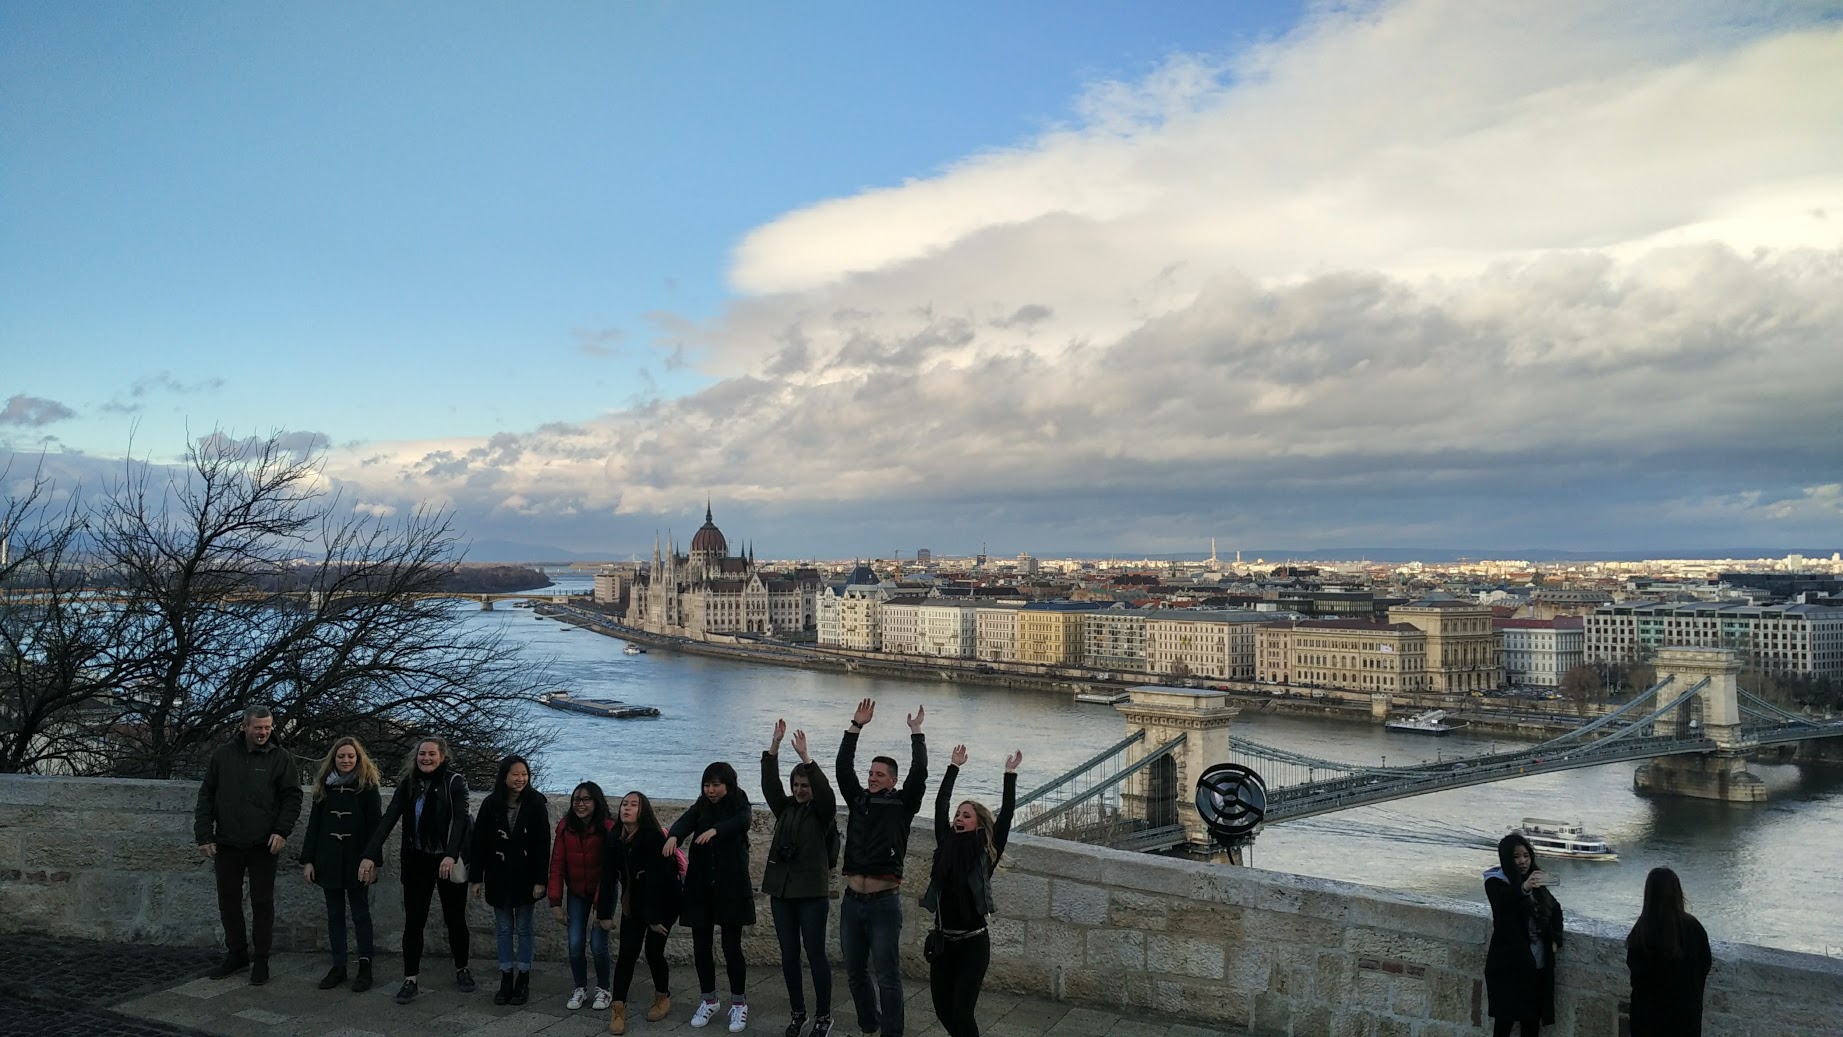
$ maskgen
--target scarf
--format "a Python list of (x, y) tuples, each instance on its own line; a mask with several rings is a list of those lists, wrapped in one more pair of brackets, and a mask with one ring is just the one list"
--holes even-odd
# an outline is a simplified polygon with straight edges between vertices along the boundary
[(324, 783), (326, 787), (331, 789), (356, 787), (360, 779), (359, 769), (355, 766), (352, 771), (343, 775), (335, 769), (329, 772)]
[(938, 849), (934, 862), (933, 877), (938, 881), (945, 881), (957, 877), (962, 881), (976, 874), (983, 875), (989, 874), (989, 859), (987, 853), (987, 837), (983, 828), (976, 828), (969, 832), (951, 832), (949, 837)]

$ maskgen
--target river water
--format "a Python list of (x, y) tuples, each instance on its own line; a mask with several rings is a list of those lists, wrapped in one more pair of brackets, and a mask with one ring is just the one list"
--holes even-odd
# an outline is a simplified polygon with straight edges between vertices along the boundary
[[(1265, 828), (1253, 849), (1254, 867), (1482, 901), (1481, 872), (1496, 862), (1491, 844), (1526, 815), (1578, 820), (1619, 849), (1618, 863), (1551, 861), (1544, 866), (1561, 880), (1555, 893), (1570, 913), (1628, 925), (1641, 906), (1644, 875), (1652, 866), (1669, 865), (1681, 874), (1690, 906), (1715, 938), (1843, 957), (1843, 768), (1753, 765), (1771, 791), (1768, 804), (1749, 806), (1638, 796), (1632, 789), (1630, 762), (1448, 791)], [(954, 743), (966, 743), (970, 758), (960, 786), (969, 794), (995, 802), (1005, 753), (1020, 747), (1025, 755), (1020, 786), (1029, 789), (1086, 760), (1127, 733), (1112, 707), (1077, 704), (1060, 695), (961, 684), (870, 678), (762, 666), (659, 651), (627, 657), (620, 641), (508, 608), (479, 613), (469, 604), (468, 623), (496, 625), (553, 665), (560, 685), (579, 694), (658, 706), (661, 719), (621, 722), (559, 714), (532, 704), (556, 734), (535, 764), (539, 786), (560, 791), (591, 778), (613, 795), (635, 788), (665, 799), (693, 799), (705, 764), (727, 759), (758, 802), (759, 758), (778, 716), (810, 734), (812, 754), (828, 767), (858, 699), (876, 698), (879, 712), (860, 742), (860, 767), (875, 753), (891, 754), (908, 767), (905, 713), (925, 706), (931, 773), (938, 776)], [(1236, 719), (1236, 732), (1268, 745), (1355, 763), (1405, 762), (1435, 753), (1434, 740), (1389, 734), (1371, 723), (1261, 715), (1248, 711)], [(1436, 741), (1446, 757), (1511, 747), (1509, 742), (1457, 733)], [(586, 594), (588, 580), (564, 576), (552, 591)], [(796, 758), (784, 744), (784, 767)]]

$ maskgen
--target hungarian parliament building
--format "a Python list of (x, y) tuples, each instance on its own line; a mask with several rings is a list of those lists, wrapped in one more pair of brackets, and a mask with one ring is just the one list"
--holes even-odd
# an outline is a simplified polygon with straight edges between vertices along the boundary
[(650, 568), (635, 575), (629, 598), (627, 624), (648, 632), (705, 641), (712, 634), (749, 634), (789, 638), (815, 630), (815, 607), (822, 580), (817, 569), (803, 568), (784, 573), (765, 572), (757, 568), (752, 551), (730, 555), (728, 542), (713, 520), (708, 504), (704, 521), (683, 554), (670, 541), (662, 548), (656, 537)]

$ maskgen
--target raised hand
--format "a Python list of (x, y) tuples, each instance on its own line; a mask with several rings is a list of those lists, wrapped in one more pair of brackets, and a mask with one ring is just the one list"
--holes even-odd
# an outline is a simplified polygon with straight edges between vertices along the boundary
[(1022, 749), (1018, 749), (1008, 756), (1005, 768), (1008, 774), (1015, 772), (1021, 764), (1023, 757)]
[(958, 767), (964, 765), (968, 757), (965, 744), (959, 744), (954, 746), (950, 755), (950, 761), (952, 765)]
[(925, 707), (918, 705), (917, 713), (910, 715), (907, 719), (907, 724), (912, 734), (919, 734), (925, 718)]
[(802, 728), (795, 731), (792, 741), (792, 746), (803, 763), (812, 762), (808, 753), (807, 735)]
[(778, 748), (786, 732), (787, 725), (785, 719), (778, 719), (775, 723), (769, 751), (771, 755), (778, 754)]
[(860, 728), (867, 726), (874, 716), (875, 702), (869, 698), (863, 698), (859, 704), (853, 715), (853, 724)]

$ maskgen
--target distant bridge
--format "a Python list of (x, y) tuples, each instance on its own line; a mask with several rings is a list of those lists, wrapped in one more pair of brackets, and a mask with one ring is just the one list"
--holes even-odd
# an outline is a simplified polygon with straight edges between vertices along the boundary
[(1843, 720), (1819, 720), (1792, 713), (1738, 688), (1735, 653), (1721, 649), (1673, 648), (1658, 654), (1659, 682), (1613, 712), (1537, 745), (1471, 756), (1438, 753), (1436, 761), (1396, 767), (1355, 764), (1286, 750), (1232, 735), (1229, 721), (1238, 712), (1221, 693), (1157, 687), (1136, 689), (1132, 703), (1120, 705), (1128, 730), (1126, 738), (1021, 798), (1018, 827), (1131, 849), (1206, 848), (1212, 843), (1191, 801), (1196, 776), (1213, 763), (1238, 762), (1260, 773), (1268, 789), (1264, 824), (1278, 823), (1440, 791), (1619, 762), (1652, 761), (1634, 777), (1639, 788), (1662, 793), (1747, 802), (1764, 801), (1764, 785), (1744, 768), (1747, 757), (1765, 748), (1843, 736)]
[[(479, 602), (482, 611), (493, 611), (495, 602), (523, 600), (538, 602), (557, 602), (566, 599), (566, 595), (535, 592), (494, 592), (429, 591), (401, 593), (394, 596), (399, 599), (430, 600), (452, 599)], [(317, 603), (325, 599), (325, 591), (284, 591), (239, 590), (221, 596), (216, 600), (253, 604), (260, 604), (278, 601)], [(22, 588), (0, 591), (0, 603), (26, 603), (52, 599), (53, 593), (49, 588)], [(135, 599), (106, 590), (84, 591), (76, 595), (81, 601), (104, 604), (123, 604)], [(372, 597), (370, 591), (355, 590), (334, 592), (333, 599)]]

